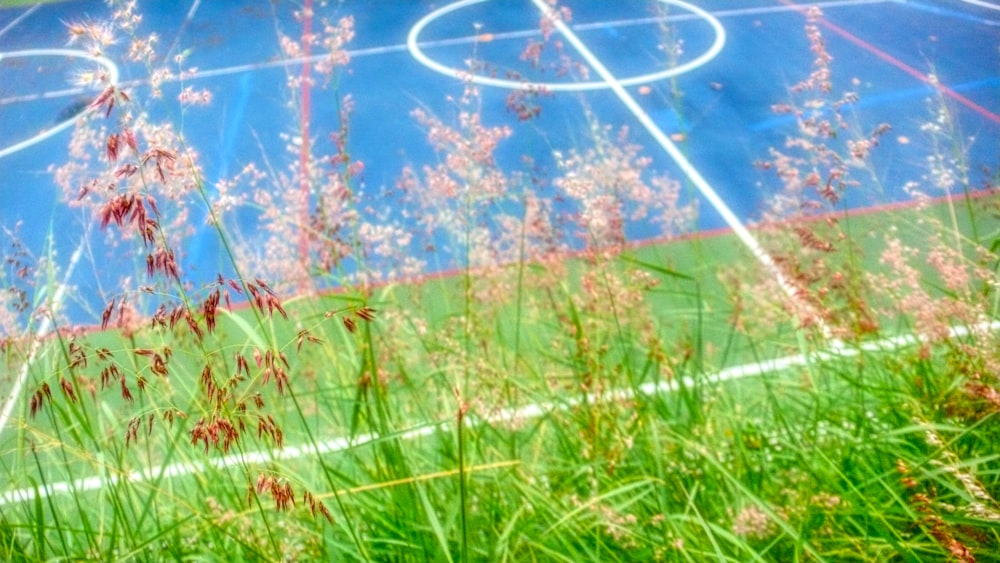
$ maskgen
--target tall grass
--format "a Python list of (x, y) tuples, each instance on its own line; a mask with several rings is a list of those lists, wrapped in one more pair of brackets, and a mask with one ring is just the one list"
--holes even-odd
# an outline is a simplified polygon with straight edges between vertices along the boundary
[[(27, 375), (26, 389), (0, 439), (0, 554), (7, 561), (73, 560), (858, 561), (991, 560), (1000, 549), (996, 312), (997, 204), (992, 182), (976, 190), (945, 98), (936, 99), (928, 136), (933, 167), (912, 190), (925, 193), (919, 204), (875, 213), (850, 213), (841, 200), (875, 175), (870, 155), (890, 129), (851, 121), (854, 95), (835, 96), (830, 64), (813, 10), (805, 27), (817, 62), (779, 110), (796, 116), (788, 147), (758, 163), (776, 195), (755, 230), (795, 286), (798, 299), (790, 300), (730, 235), (688, 236), (693, 210), (684, 204), (682, 184), (655, 173), (626, 131), (615, 132), (587, 112), (592, 137), (555, 155), (554, 178), (507, 170), (497, 148), (518, 126), (484, 124), (483, 98), (471, 81), (454, 104), (454, 124), (422, 108), (413, 114), (441, 159), (437, 165), (403, 171), (394, 195), (411, 212), (410, 223), (379, 223), (355, 189), (362, 165), (350, 152), (350, 99), (342, 97), (333, 154), (277, 154), (209, 187), (182, 130), (149, 120), (144, 104), (174, 104), (101, 83), (93, 109), (80, 119), (67, 162), (58, 167), (69, 205), (81, 206), (115, 253), (94, 262), (134, 260), (137, 275), (109, 286), (97, 331), (69, 321), (45, 296), (56, 294), (59, 265), (32, 258), (13, 231), (3, 282), (21, 332), (4, 325), (3, 369)], [(170, 85), (129, 4), (114, 3), (110, 28), (87, 22), (68, 26), (75, 39), (111, 56), (106, 29), (131, 37), (134, 57)], [(210, 216), (226, 254), (216, 282), (200, 284), (182, 266), (191, 206)], [(328, 25), (309, 47), (330, 53), (314, 72), (334, 85), (354, 29), (348, 17)], [(457, 268), (455, 275), (415, 277), (414, 247), (434, 248)], [(578, 69), (553, 43), (532, 41), (525, 51), (538, 67)], [(530, 122), (544, 106), (545, 93), (527, 90), (508, 99), (513, 117)], [(628, 225), (656, 217), (670, 236), (650, 244), (628, 244)], [(186, 115), (209, 96), (186, 87), (177, 92)], [(303, 74), (289, 71), (290, 96), (300, 100)], [(256, 233), (237, 218), (248, 209), (259, 211)], [(286, 56), (303, 52), (302, 42), (282, 36)], [(45, 317), (57, 327), (48, 337), (31, 331)], [(943, 176), (953, 180), (943, 194), (930, 191)], [(301, 133), (309, 116), (297, 106)]]

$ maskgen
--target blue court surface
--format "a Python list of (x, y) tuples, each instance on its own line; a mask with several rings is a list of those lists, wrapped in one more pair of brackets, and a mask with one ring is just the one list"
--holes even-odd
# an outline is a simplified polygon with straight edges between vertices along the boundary
[[(539, 116), (523, 123), (508, 107), (505, 84), (482, 84), (479, 104), (484, 124), (511, 126), (512, 136), (501, 143), (497, 156), (504, 171), (554, 177), (553, 152), (586, 147), (590, 135), (587, 114), (616, 131), (624, 126), (652, 160), (650, 170), (681, 180), (685, 198), (699, 201), (696, 231), (731, 227), (731, 223), (696, 184), (707, 184), (739, 221), (753, 221), (777, 185), (752, 166), (797, 133), (794, 118), (774, 113), (772, 105), (790, 101), (789, 87), (810, 74), (813, 57), (804, 31), (806, 3), (794, 0), (692, 0), (684, 2), (645, 0), (565, 0), (573, 13), (569, 28), (594, 59), (587, 59), (556, 31), (568, 56), (587, 67), (587, 82), (548, 68), (533, 68), (519, 57), (528, 42), (539, 39), (540, 9), (530, 0), (443, 1), (315, 0), (311, 26), (353, 15), (355, 38), (346, 46), (352, 58), (327, 87), (319, 83), (309, 92), (309, 138), (315, 152), (332, 153), (331, 133), (338, 130), (338, 101), (350, 94), (349, 153), (365, 165), (354, 186), (362, 208), (386, 221), (405, 222), (408, 215), (390, 195), (407, 166), (417, 170), (440, 161), (411, 112), (418, 107), (454, 125), (464, 83), (454, 75), (474, 59), (481, 65), (478, 77), (548, 83), (553, 95), (538, 97)], [(294, 166), (301, 127), (302, 90), (287, 87), (288, 78), (301, 74), (304, 60), (283, 53), (278, 37), (302, 38), (304, 20), (295, 16), (302, 2), (181, 0), (140, 3), (139, 35), (158, 34), (157, 52), (184, 58), (185, 81), (164, 83), (162, 100), (150, 97), (150, 66), (116, 60), (111, 65), (67, 52), (68, 22), (106, 20), (110, 10), (100, 1), (71, 1), (0, 8), (0, 226), (14, 232), (37, 259), (53, 240), (60, 281), (74, 253), (82, 257), (67, 281), (75, 288), (67, 305), (71, 318), (95, 320), (124, 272), (136, 272), (134, 260), (115, 261), (135, 249), (107, 247), (92, 217), (66, 204), (52, 172), (67, 161), (74, 120), (96, 94), (73, 85), (73, 74), (104, 65), (151, 121), (171, 122), (198, 156), (210, 198), (218, 181), (232, 177), (250, 163), (287, 174)], [(885, 122), (892, 126), (873, 156), (877, 175), (852, 191), (845, 204), (856, 207), (907, 200), (906, 183), (924, 181), (934, 147), (923, 125), (935, 118), (933, 99), (945, 99), (976, 184), (994, 178), (1000, 156), (1000, 0), (839, 0), (814, 2), (825, 15), (819, 26), (833, 60), (833, 95), (854, 90), (860, 97), (846, 115), (862, 135)], [(180, 263), (197, 284), (213, 280), (227, 269), (217, 238), (205, 226), (204, 205), (193, 205)], [(210, 105), (181, 110), (175, 96), (186, 86), (211, 93)], [(676, 146), (685, 163), (669, 153), (639, 118), (641, 113)], [(430, 272), (458, 266), (454, 256), (421, 257)], [(628, 235), (635, 242), (659, 235), (651, 226), (629, 225)], [(248, 210), (241, 222), (246, 233), (255, 230), (256, 213)], [(426, 241), (412, 243), (415, 256), (425, 252)], [(616, 91), (607, 80), (610, 74), (622, 87)]]

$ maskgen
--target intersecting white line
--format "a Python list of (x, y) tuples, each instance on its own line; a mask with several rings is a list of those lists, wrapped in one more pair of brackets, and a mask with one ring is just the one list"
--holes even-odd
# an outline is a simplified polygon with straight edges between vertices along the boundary
[[(0, 495), (0, 506), (16, 502), (22, 502), (59, 493), (91, 491), (125, 480), (131, 482), (147, 481), (157, 477), (169, 478), (203, 472), (207, 465), (220, 468), (241, 464), (293, 459), (336, 452), (365, 445), (382, 438), (374, 433), (353, 438), (337, 438), (314, 445), (290, 446), (281, 449), (226, 456), (201, 463), (195, 462), (173, 464), (165, 467), (153, 467), (109, 477), (96, 476), (77, 480), (46, 484), (42, 487), (11, 490)], [(770, 269), (784, 289), (797, 299), (793, 288), (785, 279), (779, 268), (713, 189), (613, 76), (564, 23), (554, 17), (556, 28), (581, 54), (627, 107), (662, 146), (760, 262)], [(672, 392), (700, 383), (715, 383), (770, 374), (815, 362), (856, 355), (864, 351), (888, 351), (922, 342), (921, 338), (910, 334), (865, 344), (858, 348), (850, 348), (835, 342), (829, 352), (792, 356), (734, 367), (696, 379), (691, 377), (641, 385), (638, 394), (647, 395)], [(542, 403), (504, 410), (469, 423), (492, 423), (539, 417), (549, 412), (581, 404), (634, 396), (636, 391), (628, 389), (601, 395), (589, 395), (584, 399), (571, 399), (562, 402)], [(195, 77), (217, 76), (274, 66), (284, 66), (322, 57), (318, 56), (307, 59), (288, 59), (271, 63), (242, 65), (198, 72)], [(950, 331), (952, 338), (978, 332), (1000, 330), (1000, 320), (967, 327), (956, 327)], [(431, 423), (396, 435), (400, 439), (414, 439), (447, 427), (448, 423)], [(23, 384), (23, 373), (0, 414), (0, 433), (4, 429)], [(403, 45), (352, 51), (353, 56), (405, 50)], [(888, 0), (847, 0), (819, 4), (824, 6), (880, 3)], [(962, 0), (967, 3), (993, 9), (1000, 7), (980, 0)], [(67, 283), (56, 288), (55, 302), (61, 302)], [(51, 327), (47, 317), (39, 327), (38, 334), (45, 334)], [(551, 8), (541, 0), (532, 0), (543, 12), (550, 13)], [(67, 271), (67, 281), (80, 252), (78, 247)], [(31, 354), (32, 359), (42, 338), (37, 338)], [(439, 42), (475, 41), (471, 38)], [(739, 10), (729, 10), (725, 15), (733, 15)]]
[[(301, 57), (262, 62), (249, 63), (211, 69), (204, 69), (185, 75), (185, 81), (210, 78), (260, 70), (290, 66), (298, 66), (306, 62), (318, 62), (324, 59), (327, 55), (315, 55), (310, 57)], [(72, 87), (46, 92), (16, 95), (0, 98), (0, 105), (77, 95), (86, 92), (82, 87)], [(800, 10), (801, 6), (768, 6), (760, 7), (709, 11), (711, 15), (718, 18), (778, 13)], [(611, 26), (639, 25), (658, 22), (663, 18), (649, 17), (623, 20), (611, 20), (573, 25), (571, 29), (585, 31)], [(346, 50), (352, 59), (408, 51), (408, 45), (398, 44)], [(818, 7), (825, 8), (846, 7), (877, 4), (906, 2), (904, 0), (833, 0), (826, 2), (815, 2)], [(420, 42), (422, 48), (440, 47), (475, 43), (480, 40), (476, 34), (468, 36)], [(524, 38), (540, 34), (537, 29), (494, 33), (493, 40)], [(121, 82), (120, 87), (133, 87), (149, 84), (149, 79), (135, 79)], [(668, 21), (681, 21), (697, 17), (690, 14), (675, 14), (668, 17)], [(178, 81), (177, 77), (164, 79), (164, 82)]]
[[(813, 307), (801, 297), (800, 293), (755, 237), (707, 181), (604, 64), (596, 57), (579, 37), (553, 10), (544, 0), (531, 0), (567, 42), (571, 44), (586, 62), (601, 78), (630, 112), (673, 160), (696, 188), (722, 218), (726, 224), (756, 259), (775, 280), (784, 293), (807, 311), (811, 311)], [(725, 30), (714, 17), (693, 5), (677, 0), (660, 0), (661, 2), (678, 5), (702, 17), (724, 38)], [(814, 315), (818, 325), (826, 337), (830, 335), (829, 329), (818, 315)]]

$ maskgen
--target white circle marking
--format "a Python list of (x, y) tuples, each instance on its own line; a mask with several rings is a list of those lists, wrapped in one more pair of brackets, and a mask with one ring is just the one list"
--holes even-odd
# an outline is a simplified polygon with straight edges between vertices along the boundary
[[(30, 49), (10, 52), (0, 52), (0, 61), (10, 58), (20, 58), (36, 56), (60, 56), (85, 59), (98, 63), (108, 71), (110, 84), (117, 84), (119, 77), (119, 70), (113, 62), (104, 57), (92, 55), (83, 51), (68, 49)], [(4, 157), (31, 146), (51, 137), (72, 126), (76, 121), (77, 116), (73, 116), (47, 129), (28, 139), (7, 147), (0, 149), (0, 158)]]
[[(496, 78), (477, 75), (467, 71), (457, 70), (441, 64), (427, 56), (419, 46), (419, 34), (432, 22), (447, 14), (487, 0), (460, 0), (436, 10), (422, 18), (412, 27), (407, 40), (407, 46), (412, 56), (425, 66), (441, 74), (468, 80), (475, 84), (511, 89), (537, 88), (549, 91), (584, 91), (605, 89), (610, 86), (604, 81), (564, 82), (531, 82)], [(715, 17), (698, 7), (679, 0), (657, 0), (663, 4), (672, 5), (689, 11), (706, 20), (715, 32), (715, 40), (708, 50), (697, 58), (683, 64), (665, 70), (620, 80), (621, 86), (632, 86), (660, 80), (679, 75), (704, 65), (718, 55), (725, 43), (726, 34), (722, 25)]]

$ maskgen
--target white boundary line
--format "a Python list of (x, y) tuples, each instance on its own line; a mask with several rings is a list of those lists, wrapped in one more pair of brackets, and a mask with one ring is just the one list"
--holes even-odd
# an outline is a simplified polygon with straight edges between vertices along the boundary
[(200, 6), (201, 0), (194, 0), (173, 39), (164, 56), (168, 58), (171, 56), (176, 49), (185, 31), (195, 16)]
[[(670, 14), (665, 18), (653, 16), (649, 17), (620, 20), (611, 20), (582, 24), (574, 24), (570, 26), (573, 30), (578, 31), (601, 29), (608, 26), (621, 27), (652, 24), (662, 21), (675, 22), (701, 19), (697, 14), (692, 13), (688, 14)], [(748, 8), (705, 10), (712, 16), (716, 18), (738, 17), (754, 15), (800, 11), (804, 6), (795, 6), (777, 5)], [(824, 10), (832, 8), (889, 3), (902, 3), (908, 0), (833, 0), (826, 2), (814, 2), (810, 4), (819, 7)], [(530, 32), (520, 32), (526, 35), (531, 33), (538, 34), (537, 30)], [(495, 36), (500, 37), (501, 33)]]
[[(352, 438), (338, 437), (313, 445), (287, 446), (281, 449), (259, 451), (230, 455), (199, 462), (183, 462), (120, 473), (104, 477), (97, 476), (47, 484), (42, 487), (14, 489), (0, 494), (0, 506), (46, 498), (57, 494), (90, 492), (122, 482), (139, 483), (203, 473), (209, 467), (220, 469), (247, 464), (264, 464), (340, 452), (364, 446), (386, 438), (410, 440), (448, 430), (451, 422), (439, 422), (420, 426), (385, 438), (376, 434), (365, 434)], [(674, 380), (645, 383), (636, 390), (626, 389), (600, 394), (589, 394), (581, 399), (531, 404), (515, 408), (502, 410), (484, 417), (468, 418), (466, 423), (471, 427), (486, 424), (511, 423), (521, 422), (584, 404), (595, 404), (608, 401), (671, 393), (698, 385), (716, 385), (741, 379), (775, 374), (792, 368), (858, 356), (863, 353), (891, 353), (899, 349), (925, 342), (925, 338), (912, 335), (901, 335), (863, 344), (855, 348), (846, 347), (833, 348), (829, 351), (787, 356), (773, 360), (735, 366), (700, 377), (685, 376)], [(949, 337), (954, 338), (1000, 330), (1000, 321), (991, 321), (969, 326), (954, 327), (949, 330)]]
[[(51, 305), (49, 313), (42, 319), (32, 339), (30, 351), (27, 358), (21, 368), (0, 414), (0, 435), (5, 430), (28, 377), (30, 369), (34, 362), (45, 338), (53, 327), (52, 315), (58, 314), (68, 288), (72, 274), (80, 260), (90, 234), (90, 227), (93, 223), (89, 223), (80, 242), (71, 257), (62, 281), (57, 287), (50, 301)], [(50, 245), (54, 243), (50, 238)]]
[[(773, 259), (713, 188), (687, 158), (643, 109), (623, 85), (566, 24), (552, 12), (552, 8), (543, 0), (531, 0), (556, 28), (603, 80), (625, 106), (671, 158), (722, 218), (727, 225), (767, 271), (772, 275), (786, 295), (808, 310), (812, 307), (800, 297), (796, 288), (787, 278)], [(724, 40), (725, 30), (713, 16), (697, 7), (678, 0), (660, 0), (661, 2), (676, 5), (703, 17)], [(817, 315), (818, 325), (828, 337), (829, 330)]]
[(1000, 5), (993, 4), (982, 0), (961, 0), (962, 2), (984, 8), (994, 10), (1000, 11)]
[(0, 29), (0, 37), (1, 37), (13, 29), (34, 12), (41, 7), (42, 3), (38, 3), (28, 9), (6, 25), (3, 29)]

